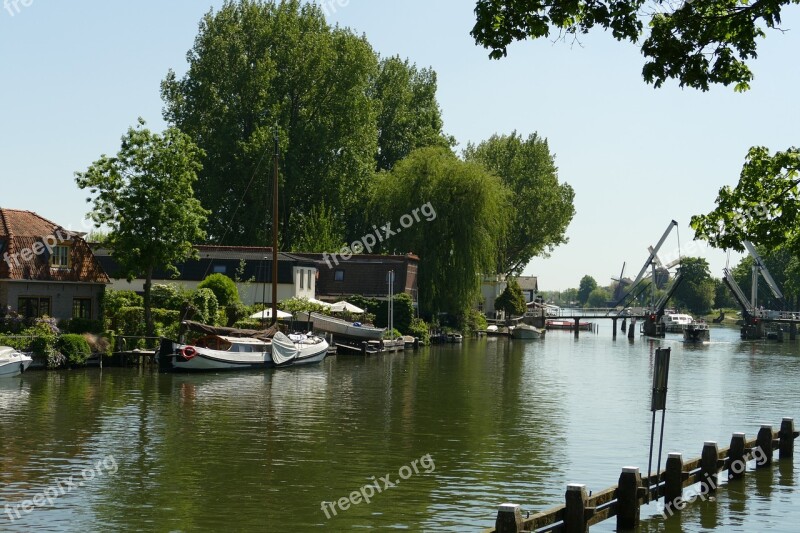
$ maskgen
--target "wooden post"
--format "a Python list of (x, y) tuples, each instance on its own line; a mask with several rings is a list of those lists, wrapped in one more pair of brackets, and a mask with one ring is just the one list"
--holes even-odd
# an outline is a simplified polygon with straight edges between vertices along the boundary
[(420, 340), (419, 342), (419, 337), (414, 337), (413, 347), (415, 351), (419, 349)]
[(780, 454), (780, 459), (792, 459), (793, 457), (794, 439), (799, 435), (795, 432), (793, 418), (782, 418), (781, 428), (779, 434), (780, 442), (779, 446)]
[(756, 461), (756, 468), (763, 468), (771, 466), (773, 453), (773, 444), (772, 440), (773, 434), (771, 425), (764, 424), (758, 432), (756, 440), (756, 446), (761, 449), (761, 451), (765, 457), (763, 464)]
[(678, 452), (670, 452), (668, 456), (666, 463), (664, 475), (665, 486), (664, 491), (664, 503), (665, 507), (679, 501), (682, 496), (683, 472), (683, 465), (682, 454)]
[(797, 324), (793, 321), (790, 325), (789, 333), (790, 339), (792, 341), (796, 340), (797, 332)]
[(716, 488), (717, 484), (717, 474), (719, 470), (718, 455), (719, 457), (717, 441), (705, 441), (703, 447), (700, 464), (702, 479), (700, 481), (707, 484), (709, 488), (709, 492), (713, 492)]
[(629, 340), (634, 338), (635, 328), (635, 323), (636, 325), (635, 319), (632, 319), (631, 323), (628, 328), (628, 336)]
[(621, 326), (621, 331), (624, 333), (628, 332), (627, 331), (627, 318), (623, 318), (623, 320)]
[(743, 477), (746, 471), (746, 462), (745, 458), (746, 450), (746, 442), (745, 433), (741, 432), (735, 432), (732, 436), (727, 457), (728, 471), (728, 479), (739, 479)]
[(363, 356), (367, 356), (367, 343), (366, 341), (362, 341), (361, 344), (361, 353)]
[(519, 504), (505, 503), (499, 506), (495, 526), (496, 533), (519, 533), (523, 531), (523, 520)]
[(565, 501), (564, 524), (566, 533), (588, 533), (589, 530), (586, 519), (586, 511), (588, 500), (588, 492), (585, 485), (581, 484), (568, 484), (565, 496)]
[(613, 324), (612, 329), (612, 338), (615, 339), (616, 339), (617, 333), (617, 319), (615, 318), (611, 320)]
[(580, 327), (579, 328), (580, 322), (580, 317), (577, 317), (573, 320), (575, 321), (574, 330), (574, 335), (577, 339), (579, 337), (579, 333)]
[(640, 472), (638, 467), (623, 467), (618, 483), (617, 494), (617, 530), (634, 529), (638, 527), (640, 518), (639, 494), (642, 483)]

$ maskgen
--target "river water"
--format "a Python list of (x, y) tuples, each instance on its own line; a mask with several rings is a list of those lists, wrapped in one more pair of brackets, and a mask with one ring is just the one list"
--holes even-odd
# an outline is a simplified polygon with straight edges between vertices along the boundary
[[(166, 375), (139, 369), (91, 369), (60, 372), (31, 372), (0, 384), (0, 531), (257, 531), (391, 529), (418, 531), (475, 531), (493, 525), (498, 503), (515, 502), (531, 513), (562, 503), (567, 483), (583, 483), (594, 492), (615, 484), (622, 466), (639, 466), (646, 475), (651, 421), (649, 402), (655, 348), (672, 347), (664, 452), (681, 451), (686, 460), (699, 456), (706, 439), (727, 446), (735, 430), (754, 436), (763, 422), (778, 426), (783, 416), (800, 416), (800, 357), (797, 342), (741, 342), (735, 329), (713, 328), (710, 345), (684, 345), (676, 334), (660, 341), (611, 337), (610, 321), (595, 334), (551, 331), (544, 340), (520, 341), (492, 338), (368, 358), (349, 356), (329, 357), (320, 367), (220, 375)], [(721, 488), (712, 500), (698, 501), (665, 522), (656, 503), (642, 509), (642, 531), (795, 531), (800, 519), (800, 501), (794, 464), (781, 463)], [(614, 519), (593, 527), (591, 531), (614, 531)]]

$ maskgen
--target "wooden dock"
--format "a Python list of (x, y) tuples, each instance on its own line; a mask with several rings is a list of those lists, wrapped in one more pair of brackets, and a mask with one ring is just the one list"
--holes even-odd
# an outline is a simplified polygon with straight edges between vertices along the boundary
[(669, 453), (665, 469), (649, 477), (640, 475), (638, 467), (624, 467), (620, 475), (618, 485), (590, 494), (585, 485), (571, 484), (567, 486), (564, 503), (548, 510), (523, 517), (519, 504), (505, 503), (499, 506), (495, 527), (485, 530), (485, 533), (509, 533), (563, 531), (568, 533), (588, 531), (590, 526), (616, 516), (618, 531), (633, 529), (639, 525), (641, 506), (664, 497), (664, 515), (683, 509), (688, 502), (682, 500), (683, 489), (699, 483), (702, 495), (714, 493), (719, 487), (717, 476), (722, 471), (728, 471), (728, 479), (739, 479), (746, 475), (748, 460), (756, 459), (756, 468), (766, 468), (772, 466), (774, 450), (779, 450), (780, 460), (791, 461), (793, 457), (794, 441), (800, 434), (795, 430), (793, 418), (784, 418), (778, 431), (774, 431), (770, 425), (763, 425), (754, 439), (746, 439), (744, 433), (734, 433), (729, 447), (719, 450), (716, 442), (705, 442), (700, 457), (683, 463), (681, 453)]

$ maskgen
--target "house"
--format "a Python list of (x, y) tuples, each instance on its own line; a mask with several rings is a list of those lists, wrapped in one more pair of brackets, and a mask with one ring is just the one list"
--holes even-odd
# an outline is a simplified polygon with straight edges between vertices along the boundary
[[(195, 289), (208, 275), (215, 273), (223, 274), (235, 280), (242, 302), (247, 305), (258, 303), (270, 304), (272, 297), (271, 285), (272, 279), (272, 248), (266, 247), (195, 245), (199, 258), (186, 261), (175, 265), (179, 273), (175, 278), (167, 270), (156, 270), (153, 275), (153, 284), (175, 284), (191, 290)], [(314, 261), (298, 255), (278, 252), (278, 301), (296, 297), (315, 298), (318, 270)], [(132, 290), (141, 294), (144, 289), (144, 278), (139, 278), (128, 282), (121, 274), (120, 268), (108, 249), (95, 245), (95, 255), (112, 278), (111, 287), (116, 290)]]
[(30, 211), (0, 208), (0, 310), (13, 311), (27, 317), (50, 316), (59, 319), (83, 318), (88, 319), (99, 319), (102, 294), (109, 279), (80, 233), (71, 231)]
[(517, 280), (526, 302), (526, 303), (530, 303), (536, 300), (538, 292), (538, 278), (535, 276), (519, 276)]
[(495, 309), (495, 301), (504, 291), (507, 286), (507, 282), (504, 275), (494, 275), (488, 276), (484, 275), (481, 284), (481, 301), (478, 302), (477, 309), (489, 318), (502, 318), (502, 311), (499, 316)]
[(315, 262), (319, 274), (316, 290), (318, 299), (329, 301), (338, 301), (354, 295), (361, 295), (369, 298), (388, 299), (390, 272), (394, 272), (393, 294), (408, 293), (416, 308), (418, 301), (418, 281), (419, 258), (414, 254), (396, 255), (353, 254), (348, 260), (332, 258), (329, 254), (305, 253), (293, 254)]

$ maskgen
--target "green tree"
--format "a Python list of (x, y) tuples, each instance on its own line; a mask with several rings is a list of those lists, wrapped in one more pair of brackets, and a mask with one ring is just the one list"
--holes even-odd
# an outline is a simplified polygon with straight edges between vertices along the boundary
[(318, 206), (312, 207), (310, 211), (301, 216), (303, 221), (298, 230), (298, 236), (292, 247), (293, 251), (313, 253), (332, 252), (338, 251), (343, 247), (344, 239), (341, 222), (337, 218), (331, 209), (326, 207), (324, 201)]
[[(655, 12), (650, 4), (640, 0), (625, 0), (618, 2), (607, 0), (557, 0), (550, 2), (523, 0), (478, 0), (475, 10), (477, 21), (471, 33), (477, 43), (491, 50), (490, 58), (505, 57), (509, 44), (518, 40), (548, 37), (553, 29), (563, 38), (577, 36), (597, 27), (610, 31), (615, 39), (639, 43), (643, 34), (647, 36), (641, 44), (641, 50), (646, 59), (643, 71), (643, 79), (659, 88), (667, 79), (677, 79), (680, 85), (707, 90), (712, 83), (734, 84), (737, 90), (746, 90), (754, 76), (746, 63), (756, 57), (757, 41), (766, 36), (766, 30), (780, 28), (782, 7), (792, 4), (799, 4), (800, 0), (782, 0), (743, 2), (735, 0), (696, 0), (692, 2), (672, 4), (659, 0)], [(648, 34), (643, 30), (646, 22), (650, 28)]]
[(102, 156), (85, 171), (76, 173), (76, 182), (81, 189), (89, 189), (93, 197), (88, 199), (94, 205), (90, 216), (97, 226), (105, 225), (110, 230), (106, 243), (119, 265), (122, 273), (129, 281), (138, 277), (144, 277), (144, 301), (146, 330), (148, 337), (154, 333), (150, 299), (153, 271), (158, 268), (164, 268), (177, 274), (176, 264), (197, 255), (192, 245), (206, 237), (202, 228), (208, 213), (194, 196), (193, 186), (201, 166), (202, 151), (185, 134), (174, 128), (169, 128), (162, 134), (153, 133), (146, 128), (143, 120), (139, 119), (138, 125), (129, 129), (122, 139), (121, 149), (115, 157)]
[(377, 150), (377, 106), (370, 92), (378, 71), (378, 58), (365, 38), (354, 35), (349, 29), (328, 26), (319, 5), (295, 0), (268, 2), (257, 0), (226, 1), (218, 12), (210, 11), (201, 22), (200, 31), (188, 56), (189, 70), (180, 80), (172, 70), (162, 83), (166, 120), (192, 136), (207, 153), (198, 189), (202, 203), (214, 209), (209, 221), (209, 237), (218, 241), (225, 234), (227, 244), (267, 243), (271, 234), (267, 213), (271, 203), (264, 200), (272, 174), (263, 162), (272, 149), (273, 130), (277, 124), (283, 157), (280, 163), (283, 182), (281, 243), (289, 250), (308, 210), (325, 202), (341, 219), (342, 225), (356, 231), (362, 218), (360, 208), (366, 200), (367, 185), (373, 175)]
[(219, 306), (223, 308), (237, 304), (240, 300), (239, 292), (234, 281), (226, 275), (219, 273), (212, 273), (205, 278), (197, 287), (198, 289), (207, 288), (213, 292), (217, 300)]
[(587, 306), (594, 308), (599, 308), (606, 307), (608, 302), (611, 298), (610, 292), (606, 289), (602, 287), (595, 287), (590, 293), (587, 299)]
[(503, 292), (495, 299), (494, 305), (496, 309), (504, 311), (509, 316), (515, 315), (517, 316), (524, 315), (527, 310), (527, 306), (524, 296), (516, 278), (509, 278), (507, 285)]
[(476, 146), (470, 144), (464, 152), (465, 160), (479, 163), (500, 177), (515, 197), (509, 209), (509, 228), (502, 246), (498, 262), (498, 271), (510, 275), (520, 273), (535, 256), (545, 256), (557, 246), (567, 242), (565, 232), (575, 213), (573, 202), (574, 192), (571, 186), (565, 183), (559, 183), (554, 157), (550, 152), (547, 140), (534, 133), (525, 139), (516, 132), (502, 136), (495, 135)]
[(705, 258), (693, 257), (687, 257), (682, 259), (680, 268), (681, 282), (673, 295), (676, 304), (687, 309), (692, 313), (699, 314), (707, 314), (712, 309), (715, 295), (715, 285), (710, 273), (708, 263)]
[(596, 280), (590, 275), (586, 275), (580, 280), (579, 287), (577, 293), (577, 298), (578, 302), (582, 305), (586, 305), (589, 299), (590, 294), (598, 287)]
[(385, 252), (415, 252), (421, 257), (418, 282), (421, 308), (432, 315), (443, 310), (462, 317), (480, 297), (481, 276), (495, 271), (498, 245), (502, 240), (507, 221), (508, 193), (499, 178), (491, 175), (480, 165), (461, 161), (449, 150), (431, 147), (416, 150), (394, 167), (392, 171), (379, 173), (371, 192), (370, 213), (373, 220), (412, 222), (406, 229), (391, 223), (385, 228), (378, 228), (382, 241), (381, 250)]
[(714, 278), (714, 302), (713, 307), (716, 309), (724, 309), (738, 306), (730, 291), (723, 281), (718, 278)]
[(436, 73), (431, 69), (420, 69), (397, 56), (381, 59), (378, 74), (373, 91), (379, 107), (377, 119), (378, 137), (377, 170), (390, 170), (399, 161), (418, 148), (429, 146), (449, 147), (454, 144), (453, 140), (444, 136), (442, 132), (443, 124), (441, 113), (436, 97), (437, 84)]

